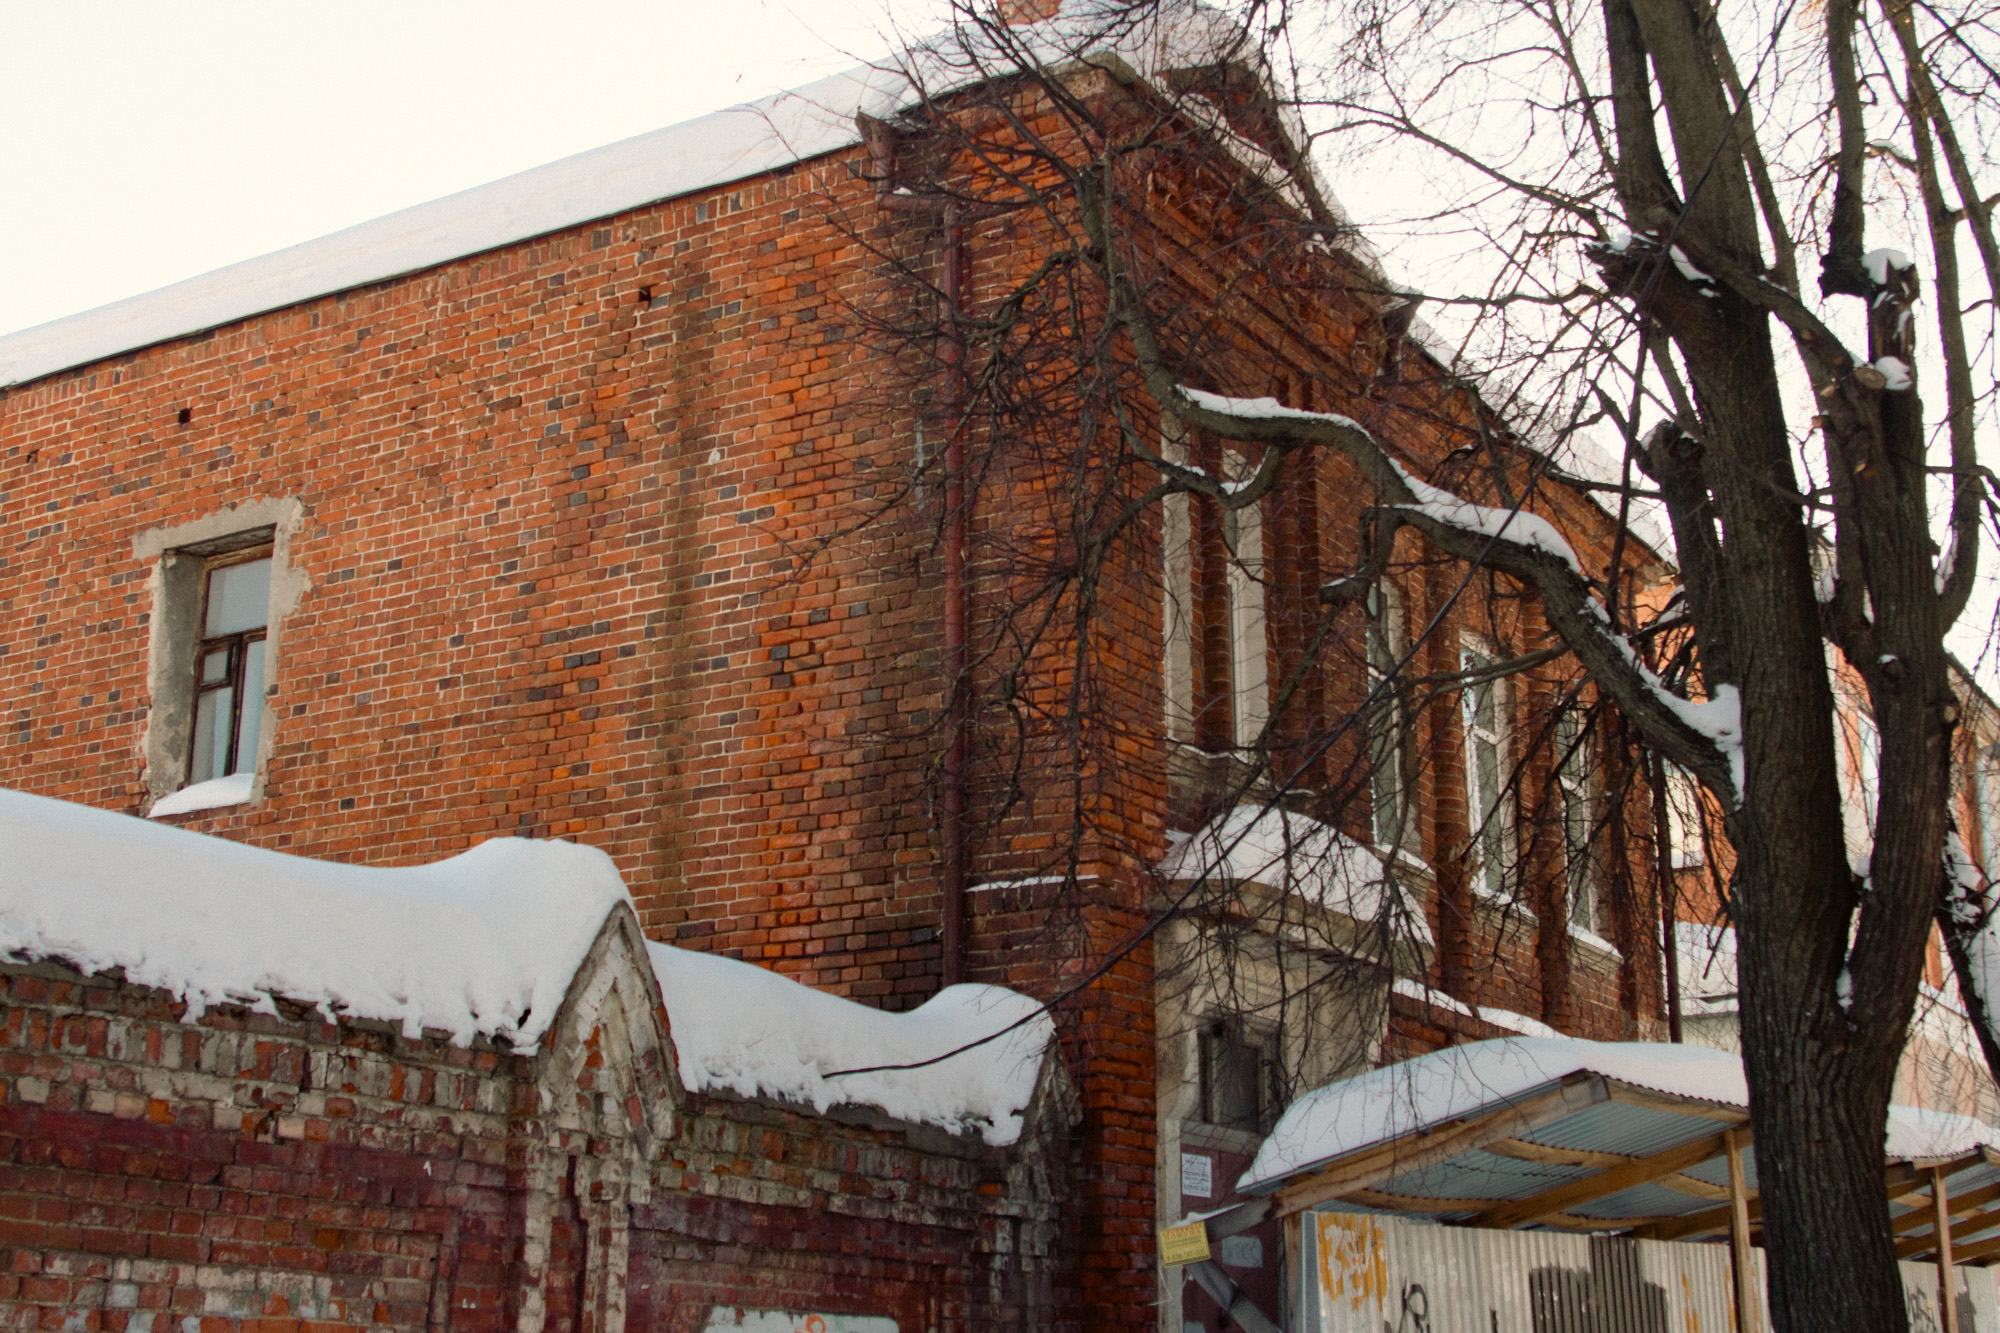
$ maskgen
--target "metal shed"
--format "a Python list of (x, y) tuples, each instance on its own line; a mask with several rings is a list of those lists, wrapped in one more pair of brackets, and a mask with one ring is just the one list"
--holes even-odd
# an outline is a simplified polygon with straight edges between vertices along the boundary
[[(1316, 1089), (1292, 1103), (1237, 1186), (1256, 1200), (1198, 1221), (1203, 1240), (1217, 1240), (1273, 1217), (1286, 1220), (1288, 1272), (1299, 1272), (1301, 1215), (1313, 1210), (1384, 1214), (1490, 1231), (1570, 1232), (1658, 1241), (1729, 1241), (1739, 1328), (1761, 1325), (1761, 1266), (1751, 1257), (1760, 1224), (1747, 1095), (1739, 1059), (1725, 1052), (1653, 1043), (1598, 1043), (1556, 1038), (1517, 1038), (1452, 1047)], [(2000, 1261), (2000, 1133), (1967, 1118), (1895, 1107), (1885, 1145), (1884, 1177), (1901, 1259), (1933, 1258), (1949, 1291), (1954, 1266)], [(1246, 1330), (1271, 1329), (1270, 1317), (1248, 1308), (1218, 1265), (1200, 1262), (1190, 1270)], [(1938, 1326), (1959, 1333), (1955, 1302), (1943, 1301)]]

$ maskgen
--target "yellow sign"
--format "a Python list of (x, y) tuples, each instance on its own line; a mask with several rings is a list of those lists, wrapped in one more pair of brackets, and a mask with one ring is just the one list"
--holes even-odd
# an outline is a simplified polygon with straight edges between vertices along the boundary
[(1160, 1228), (1158, 1235), (1161, 1260), (1168, 1265), (1190, 1264), (1210, 1259), (1210, 1250), (1204, 1222), (1197, 1221), (1177, 1226)]

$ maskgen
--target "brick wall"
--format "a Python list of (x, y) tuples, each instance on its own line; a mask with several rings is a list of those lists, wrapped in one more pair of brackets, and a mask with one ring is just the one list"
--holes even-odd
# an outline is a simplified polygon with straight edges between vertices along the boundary
[(1068, 1327), (1078, 1300), (1060, 1233), (1074, 1111), (1061, 1071), (1052, 1065), (1021, 1143), (1008, 1150), (856, 1110), (819, 1116), (780, 1104), (683, 1092), (673, 1075), (635, 924), (621, 913), (591, 953), (545, 1051), (534, 1058), (304, 1014), (212, 1010), (191, 1026), (169, 995), (49, 964), (0, 966), (0, 1327), (121, 1333), (286, 1333), (347, 1327), (613, 1333), (632, 1317), (640, 1328), (698, 1329), (713, 1305), (894, 1316), (905, 1330)]
[(2, 763), (10, 785), (114, 809), (140, 809), (151, 569), (132, 550), (141, 533), (204, 518), (254, 498), (297, 497), (302, 513), (289, 550), (308, 587), (286, 622), (270, 701), (276, 720), (260, 802), (186, 824), (308, 855), (408, 863), (499, 834), (577, 837), (611, 851), (639, 899), (647, 930), (764, 960), (824, 987), (908, 1005), (936, 984), (915, 929), (934, 920), (933, 833), (920, 796), (926, 717), (937, 709), (934, 613), (917, 538), (895, 523), (808, 566), (802, 558), (892, 477), (908, 442), (864, 407), (873, 367), (840, 323), (872, 290), (832, 212), (855, 203), (846, 160), (835, 159), (285, 310), (11, 391), (0, 404), (7, 633), (0, 665), (14, 709)]

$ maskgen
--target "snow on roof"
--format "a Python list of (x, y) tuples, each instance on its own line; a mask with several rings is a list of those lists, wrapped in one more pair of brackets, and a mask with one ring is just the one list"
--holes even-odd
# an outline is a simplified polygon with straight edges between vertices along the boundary
[[(1593, 1073), (1629, 1085), (1727, 1107), (1748, 1108), (1749, 1098), (1740, 1057), (1706, 1047), (1648, 1042), (1603, 1043), (1564, 1037), (1513, 1037), (1450, 1047), (1323, 1086), (1299, 1097), (1288, 1107), (1243, 1176), (1238, 1188), (1249, 1193), (1348, 1154), (1536, 1093), (1579, 1071)], [(1895, 1161), (1954, 1157), (1982, 1144), (2000, 1147), (2000, 1132), (1967, 1116), (1893, 1106), (1885, 1135), (1885, 1159)]]
[(1084, 57), (1114, 60), (1140, 71), (1211, 62), (1227, 41), (1225, 20), (1214, 11), (1187, 4), (1149, 22), (1132, 24), (1118, 7), (1072, 0), (1054, 20), (1010, 29), (1004, 40), (982, 25), (960, 25), (937, 40), (916, 43), (893, 57), (766, 98), (614, 143), (118, 302), (0, 337), (0, 388), (306, 301), (402, 275), (647, 205), (758, 175), (858, 143), (857, 111), (885, 119), (926, 97), (976, 83), (1022, 59), (1053, 67)]
[(463, 1045), (482, 1035), (531, 1051), (546, 1033), (607, 914), (627, 898), (619, 873), (604, 852), (566, 842), (495, 839), (435, 864), (398, 868), (364, 867), (304, 859), (58, 800), (0, 789), (0, 953), (15, 961), (63, 960), (88, 975), (120, 967), (129, 981), (165, 989), (185, 1001), (190, 1022), (211, 1005), (228, 1002), (275, 1014), (275, 996), (317, 1007), (327, 1015), (399, 1022), (408, 1037), (439, 1029)]
[(1156, 868), (1168, 880), (1190, 881), (1204, 876), (1222, 882), (1253, 882), (1297, 894), (1312, 904), (1340, 913), (1359, 923), (1374, 923), (1389, 913), (1391, 926), (1402, 937), (1428, 942), (1432, 938), (1423, 912), (1405, 900), (1386, 869), (1383, 856), (1325, 824), (1304, 815), (1256, 804), (1239, 805), (1175, 846)]
[[(939, 1126), (954, 1132), (978, 1132), (992, 1145), (1016, 1143), (1054, 1028), (1039, 1002), (1002, 987), (964, 984), (947, 987), (911, 1012), (890, 1013), (809, 987), (752, 964), (652, 943), (649, 947), (666, 1003), (684, 1087), (699, 1091), (724, 1089), (745, 1097), (764, 1096), (811, 1105), (819, 1113), (841, 1103), (872, 1106), (905, 1121)], [(887, 1069), (834, 1077), (835, 1071), (927, 1061), (1007, 1029), (1004, 1036), (917, 1069)]]
[(2000, 1131), (1973, 1117), (1903, 1105), (1891, 1105), (1886, 1138), (1886, 1158), (1891, 1161), (1922, 1161), (1959, 1157), (1981, 1146), (2000, 1147)]
[(1738, 1057), (1706, 1048), (1658, 1043), (1601, 1043), (1568, 1038), (1515, 1037), (1449, 1047), (1326, 1085), (1303, 1094), (1288, 1107), (1246, 1172), (1238, 1188), (1249, 1192), (1335, 1158), (1547, 1087), (1572, 1074), (1587, 1070), (1628, 1084), (1728, 1106), (1746, 1107), (1749, 1099)]
[(694, 191), (746, 178), (857, 142), (854, 110), (893, 97), (895, 79), (865, 66), (783, 94), (614, 143), (116, 303), (0, 337), (0, 385), (10, 385), (329, 294), (386, 279)]

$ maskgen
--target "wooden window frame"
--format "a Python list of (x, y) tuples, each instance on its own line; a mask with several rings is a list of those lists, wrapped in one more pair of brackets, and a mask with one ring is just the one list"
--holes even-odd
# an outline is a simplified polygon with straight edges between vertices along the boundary
[[(1492, 677), (1463, 686), (1461, 711), (1464, 736), (1466, 807), (1471, 846), (1467, 850), (1478, 858), (1473, 885), (1476, 892), (1494, 901), (1507, 898), (1506, 873), (1514, 852), (1514, 815), (1510, 785), (1512, 727), (1510, 690), (1504, 677)], [(1495, 666), (1503, 659), (1492, 646), (1470, 635), (1460, 636), (1460, 666), (1466, 674)], [(1479, 773), (1479, 748), (1483, 743), (1492, 747), (1495, 791), (1487, 793)], [(1493, 720), (1491, 727), (1478, 723), (1479, 697), (1483, 692), (1490, 701)]]
[[(203, 697), (226, 688), (231, 691), (231, 710), (225, 752), (216, 759), (216, 772), (206, 779), (194, 779), (194, 763), (201, 741), (199, 725), (190, 728), (184, 786), (255, 770), (256, 755), (249, 756), (247, 765), (237, 766), (236, 759), (241, 744), (243, 711), (246, 705), (244, 675), (249, 643), (267, 641), (270, 627), (268, 610), (262, 626), (215, 636), (204, 636), (197, 640), (192, 674), (191, 717), (199, 720)], [(196, 609), (196, 625), (206, 627), (214, 575), (221, 569), (274, 557), (273, 543), (267, 542), (205, 557), (200, 576), (200, 602)], [(224, 679), (213, 682), (203, 681), (204, 665), (210, 654), (225, 649), (229, 653)], [(261, 695), (255, 706), (262, 707)]]
[(1571, 930), (1602, 938), (1599, 919), (1601, 906), (1598, 869), (1592, 849), (1597, 820), (1598, 795), (1594, 778), (1591, 738), (1586, 715), (1575, 705), (1559, 712), (1554, 729), (1556, 751), (1552, 777), (1558, 798), (1564, 860), (1565, 917)]

